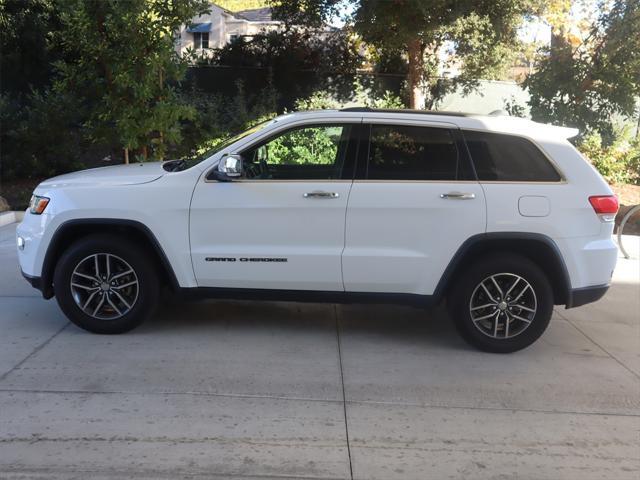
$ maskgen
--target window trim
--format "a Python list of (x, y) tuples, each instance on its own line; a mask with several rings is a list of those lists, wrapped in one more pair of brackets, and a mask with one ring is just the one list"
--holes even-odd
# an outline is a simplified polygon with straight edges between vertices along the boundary
[[(362, 183), (469, 183), (478, 184), (477, 176), (466, 145), (457, 125), (447, 122), (441, 122), (409, 121), (386, 117), (363, 119), (363, 132), (360, 151), (357, 160), (355, 182)], [(439, 180), (435, 179), (368, 179), (368, 168), (371, 144), (371, 133), (374, 125), (405, 127), (436, 128), (448, 130), (455, 145), (459, 170), (462, 170), (462, 178), (458, 179)], [(466, 163), (466, 168), (462, 165)]]
[[(460, 128), (461, 135), (478, 182), (481, 184), (523, 184), (546, 185), (563, 185), (568, 183), (565, 175), (557, 163), (535, 139), (526, 135), (494, 131), (485, 129), (471, 128)], [(515, 137), (523, 139), (530, 142), (543, 156), (558, 175), (560, 179), (555, 181), (547, 180), (481, 180), (475, 170), (475, 164), (471, 155), (464, 132), (468, 131)]]

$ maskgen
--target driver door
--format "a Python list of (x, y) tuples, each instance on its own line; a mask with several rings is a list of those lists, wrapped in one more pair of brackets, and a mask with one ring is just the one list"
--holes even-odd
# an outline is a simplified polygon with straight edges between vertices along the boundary
[(190, 214), (191, 255), (198, 286), (236, 288), (343, 291), (341, 256), (344, 246), (346, 206), (352, 183), (356, 149), (354, 135), (358, 123), (343, 122), (300, 125), (286, 129), (239, 152), (243, 159), (244, 172), (240, 180), (229, 182), (214, 181), (212, 176), (198, 183), (194, 192)]

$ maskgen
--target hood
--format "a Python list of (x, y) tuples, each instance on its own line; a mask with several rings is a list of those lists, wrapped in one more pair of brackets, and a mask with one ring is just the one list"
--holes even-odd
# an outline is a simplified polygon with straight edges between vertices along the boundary
[(70, 173), (54, 177), (41, 182), (40, 187), (44, 187), (55, 188), (69, 186), (132, 185), (152, 182), (167, 173), (162, 167), (163, 162), (150, 162), (146, 163), (138, 163), (126, 165), (120, 165), (96, 168)]

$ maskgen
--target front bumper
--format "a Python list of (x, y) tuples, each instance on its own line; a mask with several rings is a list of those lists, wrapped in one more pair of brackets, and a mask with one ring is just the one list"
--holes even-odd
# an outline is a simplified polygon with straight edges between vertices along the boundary
[(590, 303), (596, 302), (604, 296), (608, 290), (610, 285), (606, 284), (607, 285), (600, 285), (581, 288), (573, 289), (570, 291), (569, 298), (566, 305), (566, 309), (577, 307)]

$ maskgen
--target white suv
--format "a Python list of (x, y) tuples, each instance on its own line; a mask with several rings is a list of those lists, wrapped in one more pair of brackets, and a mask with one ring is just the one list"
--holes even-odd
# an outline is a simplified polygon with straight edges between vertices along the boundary
[(289, 114), (256, 126), (198, 158), (100, 168), (64, 175), (45, 181), (36, 188), (29, 211), (17, 230), (17, 246), (23, 275), (48, 298), (55, 296), (64, 313), (77, 325), (96, 333), (120, 333), (134, 328), (152, 313), (163, 285), (182, 293), (229, 298), (302, 301), (398, 303), (430, 306), (445, 298), (457, 327), (468, 342), (486, 351), (511, 352), (532, 344), (548, 326), (554, 304), (574, 307), (599, 299), (606, 292), (618, 254), (611, 237), (618, 202), (606, 183), (566, 139), (578, 132), (511, 117), (352, 108)]

